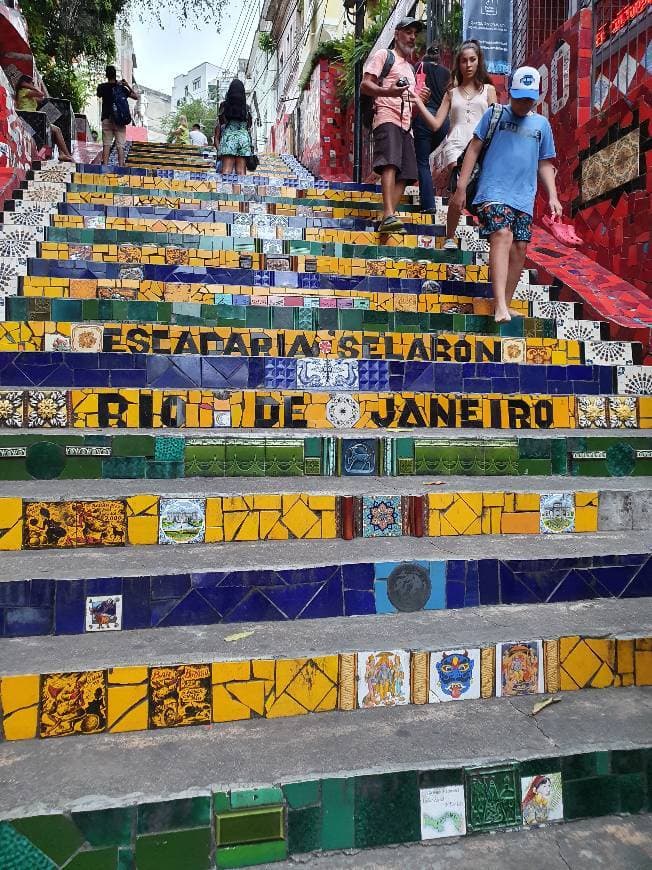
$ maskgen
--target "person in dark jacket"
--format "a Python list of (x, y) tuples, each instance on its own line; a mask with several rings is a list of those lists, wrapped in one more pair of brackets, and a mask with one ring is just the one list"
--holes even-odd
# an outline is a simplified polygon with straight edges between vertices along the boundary
[[(414, 141), (416, 154), (420, 195), (421, 211), (425, 213), (435, 213), (435, 196), (429, 157), (445, 138), (449, 130), (448, 119), (437, 132), (433, 132), (421, 116), (416, 116), (413, 123)], [(427, 50), (421, 63), (426, 77), (425, 83), (431, 94), (426, 106), (430, 113), (435, 116), (446, 93), (450, 78), (450, 71), (438, 63), (439, 53), (439, 44), (433, 43)]]

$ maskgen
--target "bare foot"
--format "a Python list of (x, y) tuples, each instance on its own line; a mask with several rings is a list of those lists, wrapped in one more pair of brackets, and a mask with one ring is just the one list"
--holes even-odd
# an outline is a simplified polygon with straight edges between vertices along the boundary
[(496, 310), (494, 317), (496, 323), (500, 323), (507, 322), (511, 321), (511, 317), (509, 312), (506, 308), (505, 310)]
[(523, 316), (521, 312), (509, 306), (508, 311), (512, 318), (513, 317), (521, 317)]

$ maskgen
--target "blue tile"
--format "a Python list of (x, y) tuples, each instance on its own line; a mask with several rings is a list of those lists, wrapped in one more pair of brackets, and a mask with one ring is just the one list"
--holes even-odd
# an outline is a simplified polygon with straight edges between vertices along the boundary
[(344, 594), (345, 616), (358, 615), (373, 614), (376, 612), (374, 591), (346, 590)]
[(278, 609), (288, 619), (292, 620), (303, 616), (302, 612), (316, 595), (324, 592), (329, 603), (330, 611), (328, 615), (333, 616), (343, 616), (343, 609), (341, 581), (337, 577), (334, 582), (323, 584), (315, 583), (295, 584), (291, 586), (271, 587), (264, 587), (264, 594)]
[(0, 583), (0, 605), (21, 606), (25, 606), (34, 603), (30, 601), (30, 580), (16, 580), (14, 581)]
[(185, 626), (211, 624), (217, 623), (221, 620), (221, 616), (202, 596), (197, 590), (192, 590), (169, 611), (166, 616), (157, 621), (158, 627), (175, 626)]
[(125, 577), (122, 584), (123, 608), (122, 623), (123, 629), (149, 628), (151, 624), (150, 619), (150, 579), (147, 575), (139, 577)]
[(500, 603), (499, 569), (497, 559), (484, 559), (478, 561), (477, 566), (479, 585), (479, 603), (482, 605), (492, 605)]
[(123, 578), (117, 577), (111, 578), (94, 578), (83, 581), (76, 581), (84, 584), (84, 596), (121, 595), (122, 591)]
[(53, 612), (52, 608), (18, 607), (6, 607), (5, 612), (4, 637), (12, 637), (46, 635), (53, 633), (54, 627)]
[(83, 593), (83, 585), (77, 580), (58, 580), (56, 585), (55, 604), (55, 634), (77, 634), (84, 632), (85, 616), (85, 601)]
[(176, 575), (156, 575), (151, 577), (151, 596), (152, 600), (172, 598), (178, 598), (186, 594), (191, 589), (191, 579), (189, 574), (178, 574)]
[(355, 564), (346, 564), (341, 567), (343, 585), (345, 590), (352, 590), (369, 591), (373, 589), (375, 572), (378, 566), (375, 566), (371, 563), (359, 563)]

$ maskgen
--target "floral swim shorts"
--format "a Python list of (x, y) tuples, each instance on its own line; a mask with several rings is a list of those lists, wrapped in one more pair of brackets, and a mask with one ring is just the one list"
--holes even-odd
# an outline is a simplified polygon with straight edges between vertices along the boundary
[(515, 209), (508, 205), (495, 202), (487, 202), (477, 205), (477, 214), (480, 224), (480, 235), (485, 238), (497, 231), (503, 229), (510, 229), (513, 234), (513, 241), (530, 242), (532, 234), (531, 230), (532, 216), (522, 211)]

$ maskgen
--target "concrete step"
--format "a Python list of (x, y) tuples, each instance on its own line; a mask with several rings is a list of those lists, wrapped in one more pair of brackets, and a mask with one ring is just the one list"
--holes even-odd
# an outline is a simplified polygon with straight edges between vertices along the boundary
[[(355, 718), (338, 712), (308, 719), (300, 729), (293, 720), (231, 724), (219, 729), (166, 729), (146, 735), (98, 735), (92, 742), (93, 776), (89, 777), (89, 743), (83, 739), (59, 741), (54, 753), (50, 744), (39, 741), (3, 746), (3, 788), (0, 793), (0, 817), (10, 821), (2, 827), (2, 845), (16, 866), (44, 866), (41, 850), (60, 866), (81, 848), (89, 866), (136, 866), (141, 870), (164, 866), (202, 868), (260, 863), (311, 851), (369, 848), (416, 841), (433, 835), (422, 815), (433, 815), (445, 798), (469, 836), (487, 829), (503, 831), (522, 827), (521, 799), (527, 796), (534, 777), (547, 776), (556, 794), (549, 814), (561, 821), (619, 813), (639, 813), (648, 809), (650, 689), (631, 688), (567, 693), (560, 702), (531, 717), (533, 698), (485, 701), (375, 711), (368, 728), (360, 729)], [(329, 864), (311, 856), (310, 865), (367, 867), (366, 856), (358, 853), (353, 861), (340, 855)], [(481, 837), (456, 841), (455, 866), (461, 866), (467, 846), (476, 856)], [(565, 828), (552, 827), (556, 845)], [(420, 852), (429, 866), (434, 849)], [(17, 854), (33, 863), (15, 864)], [(506, 836), (493, 842), (505, 850)], [(542, 837), (536, 830), (522, 842)]]

